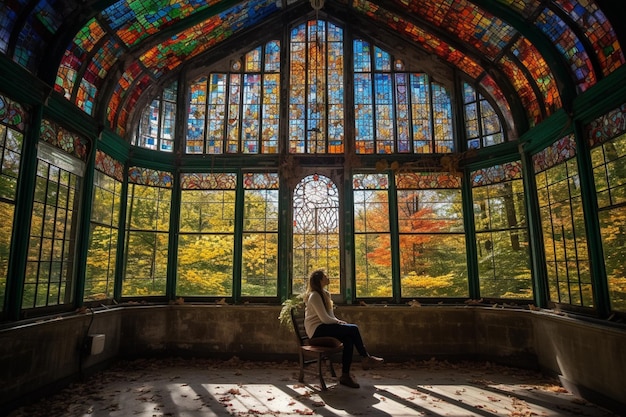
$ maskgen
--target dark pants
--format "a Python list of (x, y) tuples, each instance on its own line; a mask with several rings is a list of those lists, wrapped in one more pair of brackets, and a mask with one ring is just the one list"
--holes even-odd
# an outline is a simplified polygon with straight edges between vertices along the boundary
[(342, 371), (345, 375), (349, 373), (352, 361), (354, 347), (362, 357), (366, 357), (368, 354), (365, 348), (358, 326), (355, 324), (320, 324), (315, 331), (313, 337), (333, 337), (341, 341), (344, 345), (342, 357)]

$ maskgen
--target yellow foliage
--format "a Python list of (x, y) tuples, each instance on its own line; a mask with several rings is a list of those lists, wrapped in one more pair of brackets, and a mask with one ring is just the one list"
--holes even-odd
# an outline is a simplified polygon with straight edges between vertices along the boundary
[(419, 275), (413, 271), (406, 276), (402, 280), (402, 287), (412, 288), (429, 289), (439, 289), (448, 287), (453, 285), (453, 275), (452, 273), (435, 277), (427, 275)]

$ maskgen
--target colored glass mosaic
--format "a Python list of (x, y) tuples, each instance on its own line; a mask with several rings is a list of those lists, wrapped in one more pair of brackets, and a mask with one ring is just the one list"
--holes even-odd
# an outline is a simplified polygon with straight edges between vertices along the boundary
[(236, 189), (237, 179), (237, 175), (234, 173), (181, 173), (181, 189), (186, 190), (184, 189), (211, 190), (219, 189), (226, 190), (232, 190)]
[(505, 5), (514, 9), (521, 14), (526, 18), (530, 17), (541, 4), (541, 0), (496, 0)]
[(84, 62), (88, 60), (92, 63), (97, 61), (91, 60), (90, 52), (105, 34), (104, 30), (96, 20), (92, 19), (77, 33), (72, 42), (66, 51), (58, 69), (55, 85), (55, 90), (61, 92), (66, 98), (70, 99), (73, 91), (77, 76)]
[(427, 51), (433, 53), (452, 64), (456, 66), (473, 78), (477, 78), (484, 70), (477, 62), (468, 57), (462, 52), (428, 32), (406, 20), (401, 17), (381, 8), (377, 5), (366, 0), (354, 0), (353, 5), (354, 9), (368, 16), (377, 22), (381, 23), (419, 43)]
[(353, 189), (356, 190), (387, 190), (389, 187), (389, 180), (387, 175), (375, 174), (354, 174), (352, 179)]
[(245, 189), (279, 189), (279, 173), (244, 173), (243, 178), (243, 185)]
[(410, 12), (425, 19), (471, 45), (491, 60), (495, 59), (517, 33), (515, 29), (503, 21), (466, 0), (448, 1), (433, 0), (417, 1), (402, 3)]
[(98, 150), (95, 157), (95, 168), (99, 171), (111, 177), (116, 179), (121, 182), (124, 180), (124, 168), (123, 164), (110, 156), (103, 152)]
[(12, 1), (3, 1), (0, 5), (0, 51), (6, 54), (7, 52), (9, 39), (15, 25), (18, 15), (23, 11), (23, 7), (28, 3), (28, 0), (14, 0)]
[(25, 126), (26, 111), (22, 105), (0, 94), (0, 123), (12, 127), (21, 132), (24, 132)]
[(510, 127), (514, 127), (514, 121), (511, 113), (511, 109), (509, 103), (501, 89), (492, 77), (488, 75), (485, 76), (480, 79), (480, 85), (486, 92), (489, 96), (495, 100), (500, 111)]
[(46, 46), (52, 42), (58, 30), (79, 3), (69, 2), (61, 0), (40, 0), (34, 7), (34, 8), (27, 16), (21, 28), (19, 28), (19, 34), (15, 48), (14, 61), (32, 71), (36, 71), (46, 53)]
[(619, 135), (626, 133), (626, 103), (621, 106), (609, 112), (593, 121), (586, 126), (586, 136), (588, 139), (591, 147), (598, 145)]
[(609, 21), (593, 0), (586, 0), (582, 1), (574, 0), (560, 0), (553, 2), (569, 15), (571, 19), (575, 22), (591, 41), (603, 71), (604, 75), (608, 75), (625, 63), (623, 51), (618, 42), (617, 37)]
[(534, 168), (534, 172), (537, 173), (541, 172), (576, 156), (576, 145), (573, 135), (567, 135), (550, 146), (532, 156)]
[(221, 2), (217, 0), (190, 0), (152, 1), (148, 0), (142, 1), (132, 1), (122, 0), (114, 3), (102, 12), (100, 18), (115, 31), (117, 37), (125, 43), (127, 47), (132, 47), (142, 40), (149, 36), (174, 25), (178, 22), (198, 12)]
[(40, 139), (50, 144), (83, 161), (86, 161), (89, 143), (86, 139), (59, 126), (55, 123), (45, 119), (42, 122), (40, 129)]
[(503, 164), (493, 166), (474, 171), (470, 174), (472, 187), (484, 186), (522, 178), (522, 167), (520, 161), (514, 161)]
[(173, 184), (173, 179), (171, 173), (142, 167), (130, 167), (128, 171), (128, 180), (130, 183), (164, 188), (171, 188)]
[(461, 186), (461, 177), (445, 172), (410, 172), (397, 174), (395, 178), (397, 188), (400, 189), (459, 189)]
[(335, 25), (321, 20), (312, 20), (292, 28), (290, 42), (289, 131), (289, 153), (342, 153), (344, 148), (343, 99), (344, 90), (343, 63), (344, 54), (343, 47), (343, 30)]
[(560, 94), (553, 75), (548, 65), (536, 48), (525, 38), (520, 38), (511, 49), (512, 53), (516, 56), (531, 74), (534, 81), (543, 95), (544, 107), (549, 115), (561, 107)]
[(576, 80), (576, 84), (580, 92), (586, 91), (590, 87), (596, 83), (596, 77), (594, 72), (588, 55), (582, 43), (568, 25), (556, 14), (549, 9), (545, 9), (535, 20), (535, 25), (545, 33), (552, 41), (556, 47), (570, 65), (570, 69)]
[(539, 123), (543, 118), (539, 103), (534, 91), (525, 75), (517, 65), (509, 58), (505, 56), (501, 59), (500, 63), (503, 70), (511, 81), (515, 89), (522, 104), (526, 110), (530, 127), (532, 127)]

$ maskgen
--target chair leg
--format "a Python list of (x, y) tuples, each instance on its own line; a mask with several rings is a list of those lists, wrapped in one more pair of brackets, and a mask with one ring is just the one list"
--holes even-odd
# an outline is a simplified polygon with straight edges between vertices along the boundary
[(328, 390), (326, 385), (323, 377), (322, 366), (323, 358), (321, 353), (320, 355), (319, 353), (317, 362), (318, 367), (318, 371), (320, 383), (322, 390), (324, 391)]
[(328, 358), (327, 359), (329, 363), (329, 366), (332, 377), (336, 377), (337, 376), (333, 366), (333, 363), (330, 357)]
[(299, 354), (300, 367), (300, 371), (298, 381), (300, 382), (304, 382), (304, 365), (305, 367), (304, 360), (304, 356), (301, 350)]

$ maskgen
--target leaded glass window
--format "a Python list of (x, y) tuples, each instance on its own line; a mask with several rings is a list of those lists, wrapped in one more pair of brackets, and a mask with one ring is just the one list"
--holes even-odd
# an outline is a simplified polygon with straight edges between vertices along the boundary
[(279, 178), (276, 173), (245, 173), (243, 178), (244, 196), (243, 246), (242, 257), (242, 296), (277, 296), (278, 268), (278, 248), (279, 194), (278, 190)]
[(152, 100), (150, 104), (143, 110), (133, 144), (137, 146), (149, 149), (169, 152), (173, 151), (175, 131), (177, 88), (176, 83), (164, 89), (160, 96)]
[(176, 293), (181, 296), (232, 297), (233, 268), (235, 239), (235, 206), (237, 175), (233, 173), (182, 173), (181, 178), (181, 208), (178, 244), (177, 283)]
[(361, 154), (418, 153), (449, 153), (455, 150), (452, 123), (452, 103), (450, 95), (445, 87), (431, 81), (427, 74), (411, 73), (405, 72), (402, 60), (394, 59), (389, 53), (366, 41), (357, 39), (353, 43), (354, 74), (355, 152)]
[(521, 162), (515, 161), (478, 170), (471, 173), (476, 238), (475, 242), (478, 260), (478, 268), (481, 297), (531, 299), (533, 298), (528, 235), (526, 224), (526, 215)]
[(398, 173), (396, 177), (401, 289), (402, 297), (468, 297), (468, 280), (461, 195), (460, 178), (447, 173), (427, 172)]
[(137, 167), (130, 167), (128, 174), (129, 181), (128, 190), (125, 253), (124, 280), (122, 286), (122, 295), (127, 297), (165, 295), (167, 270), (169, 229), (172, 179), (171, 174), (166, 172)]
[(533, 156), (539, 207), (548, 277), (549, 294), (551, 302), (570, 304), (575, 306), (590, 307), (594, 305), (589, 261), (578, 165), (576, 159), (576, 146), (572, 136), (566, 136), (551, 146)]
[(614, 121), (623, 121), (626, 104), (596, 120), (588, 126), (588, 135), (592, 146), (591, 155), (599, 212), (598, 212), (610, 301), (612, 310), (626, 312), (626, 132), (623, 123), (614, 123)]
[(121, 191), (123, 180), (123, 165), (101, 151), (97, 151), (96, 160), (96, 169), (94, 173), (93, 194), (91, 213), (90, 230), (85, 280), (84, 301), (92, 301), (113, 298), (119, 223), (120, 225)]
[[(30, 230), (27, 262), (22, 305), (23, 309), (69, 304), (73, 302), (74, 279), (75, 231), (79, 215), (79, 207), (81, 187), (81, 179), (84, 173), (84, 165), (81, 161), (54, 147), (40, 141), (38, 147), (36, 181)], [(55, 133), (54, 137), (60, 139), (59, 143), (78, 143), (77, 136), (49, 123), (46, 129)]]
[(334, 293), (339, 293), (340, 283), (340, 268), (339, 203), (339, 195), (337, 185), (329, 178), (320, 174), (313, 174), (305, 177), (295, 186), (293, 198), (293, 277), (292, 292), (297, 294), (305, 292), (309, 274), (318, 269), (324, 269), (330, 279), (329, 292)]
[(477, 149), (502, 143), (504, 142), (504, 135), (499, 117), (495, 110), (482, 94), (478, 93), (469, 83), (463, 83), (463, 90), (464, 111), (465, 125), (465, 130), (468, 149)]
[(355, 293), (356, 297), (391, 297), (393, 293), (392, 289), (391, 248), (389, 201), (389, 174), (373, 173), (371, 174), (355, 174), (352, 178), (354, 198), (354, 251), (356, 278), (356, 286)]
[(0, 94), (0, 311), (4, 306), (4, 298), (8, 268), (8, 264), (15, 211), (17, 187), (24, 137), (26, 112), (22, 106)]
[(280, 117), (280, 41), (273, 40), (250, 51), (241, 58), (232, 59), (229, 72), (216, 72), (195, 79), (190, 85), (190, 103), (187, 118), (187, 133), (185, 149), (187, 154), (225, 154), (234, 153), (257, 154), (278, 154), (279, 123)]
[(344, 67), (343, 30), (334, 24), (320, 20), (312, 20), (291, 29), (290, 41), (289, 123), (288, 144), (290, 153), (300, 154), (343, 153), (345, 129), (344, 120)]

